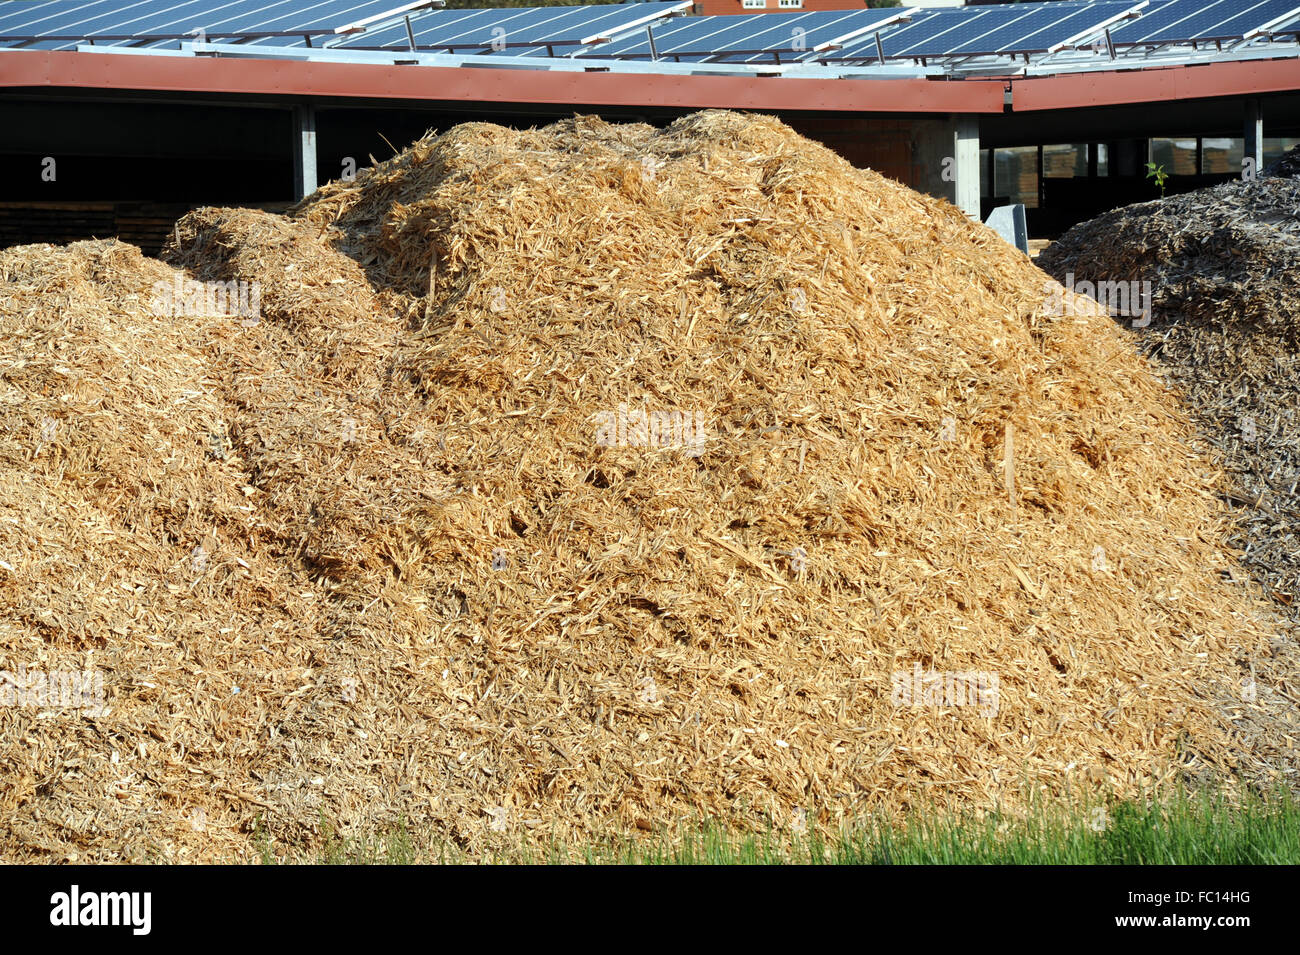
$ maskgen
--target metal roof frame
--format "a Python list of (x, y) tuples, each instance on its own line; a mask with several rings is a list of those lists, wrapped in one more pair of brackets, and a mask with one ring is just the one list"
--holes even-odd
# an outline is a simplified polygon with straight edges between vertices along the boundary
[[(197, 58), (237, 58), (359, 65), (452, 66), (573, 72), (608, 71), (627, 73), (734, 76), (778, 75), (817, 78), (840, 78), (841, 70), (812, 63), (782, 63), (773, 71), (773, 64), (764, 64), (761, 74), (742, 63), (677, 63), (664, 61), (595, 59), (587, 56), (550, 58), (495, 56), (488, 60), (475, 53), (450, 54), (424, 50), (343, 50), (328, 47), (306, 48), (281, 48), (198, 41), (186, 44), (184, 54)], [(904, 64), (894, 64), (884, 73), (876, 72), (873, 76), (900, 78), (936, 78), (943, 74), (938, 69), (918, 70)], [(159, 57), (159, 51), (147, 49), (113, 48), (112, 53), (136, 57)], [(105, 53), (106, 49), (87, 45), (79, 48), (82, 53)], [(173, 50), (167, 58), (176, 58)]]

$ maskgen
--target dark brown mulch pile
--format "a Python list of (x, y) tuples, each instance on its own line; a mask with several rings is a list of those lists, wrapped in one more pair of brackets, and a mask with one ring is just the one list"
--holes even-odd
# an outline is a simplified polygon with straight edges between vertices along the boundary
[[(1074, 227), (1040, 255), (1036, 264), (1059, 280), (1149, 282), (1153, 311), (1149, 326), (1134, 328), (1146, 354), (1162, 366), (1172, 383), (1183, 392), (1204, 436), (1220, 453), (1233, 483), (1224, 493), (1237, 510), (1238, 530), (1234, 543), (1244, 551), (1245, 561), (1278, 602), (1289, 604), (1300, 596), (1300, 445), (1297, 441), (1300, 401), (1300, 179), (1262, 177), (1254, 181), (1238, 181), (1164, 200), (1126, 206)], [(1284, 156), (1271, 170), (1300, 168), (1300, 148)]]

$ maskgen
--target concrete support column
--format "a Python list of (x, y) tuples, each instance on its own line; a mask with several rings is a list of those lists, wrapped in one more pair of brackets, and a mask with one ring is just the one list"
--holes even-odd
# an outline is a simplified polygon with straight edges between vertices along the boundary
[(293, 107), (293, 139), (294, 181), (295, 199), (301, 199), (315, 191), (318, 187), (317, 168), (317, 141), (316, 120), (314, 108), (308, 105)]
[(1259, 97), (1252, 97), (1245, 100), (1245, 114), (1243, 168), (1250, 169), (1257, 175), (1262, 169), (1264, 162), (1264, 135), (1262, 105)]
[(964, 212), (978, 221), (980, 217), (979, 126), (978, 117), (968, 114), (955, 117), (956, 162), (957, 170), (955, 204)]
[(913, 132), (912, 153), (918, 187), (929, 194), (947, 199), (977, 221), (980, 213), (980, 181), (978, 117), (971, 114), (957, 114), (945, 120), (917, 122)]

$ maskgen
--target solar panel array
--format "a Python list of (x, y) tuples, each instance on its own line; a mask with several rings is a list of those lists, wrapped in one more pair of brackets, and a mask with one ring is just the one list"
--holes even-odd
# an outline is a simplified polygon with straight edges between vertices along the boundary
[(410, 17), (409, 29), (405, 18), (385, 28), (369, 30), (331, 44), (339, 49), (409, 50), (413, 39), (416, 50), (468, 53), (523, 55), (566, 55), (580, 50), (598, 37), (613, 35), (633, 29), (641, 24), (689, 7), (685, 2), (660, 2), (588, 7), (554, 7), (427, 11)]
[(986, 53), (1043, 51), (1077, 33), (1132, 8), (1131, 0), (1116, 2), (1057, 3), (1038, 5), (1015, 5), (1022, 8), (996, 11), (996, 18), (977, 17), (962, 29), (940, 39), (947, 47), (946, 55), (968, 55)]
[(644, 31), (585, 52), (586, 57), (628, 59), (665, 59), (682, 62), (770, 63), (797, 60), (808, 56), (821, 47), (883, 27), (900, 16), (898, 10), (860, 10), (856, 11), (824, 11), (782, 15), (712, 16), (681, 18), (651, 26), (650, 36)]
[(1248, 33), (1280, 20), (1285, 21), (1300, 14), (1300, 3), (1295, 0), (1166, 0), (1154, 4), (1139, 18), (1111, 33), (1115, 44), (1161, 44), (1179, 42), (1237, 39)]
[[(1043, 52), (1075, 35), (1134, 8), (1137, 0), (1103, 0), (1099, 2), (1067, 2), (1016, 4), (988, 7), (927, 10), (916, 14), (909, 23), (881, 35), (881, 46), (886, 58), (969, 56), (985, 54)], [(839, 58), (876, 58), (875, 38), (871, 36), (840, 53)]]
[[(406, 17), (410, 17), (419, 49), (443, 49), (457, 43), (491, 52), (494, 41), (505, 34), (515, 55), (519, 44), (555, 42), (569, 50), (581, 48), (583, 39), (603, 33), (624, 32), (638, 24), (689, 7), (683, 0), (593, 7), (562, 7), (448, 11), (421, 9), (415, 0), (124, 0), (39, 0), (29, 3), (0, 3), (0, 45), (33, 49), (73, 49), (80, 43), (151, 48), (178, 47), (180, 40), (201, 31), (207, 39), (284, 46), (327, 45), (363, 49), (409, 49)], [(348, 26), (371, 21), (369, 28), (354, 35), (340, 34)]]
[(690, 17), (675, 16), (691, 7), (689, 0), (595, 6), (449, 10), (431, 8), (426, 0), (0, 0), (0, 48), (75, 50), (78, 45), (173, 50), (199, 32), (209, 41), (263, 49), (283, 47), (483, 56), (726, 64), (856, 63), (930, 61), (953, 63), (968, 59), (1042, 54), (1095, 43), (1106, 29), (1122, 55), (1143, 56), (1170, 44), (1242, 42), (1255, 35), (1295, 35), (1300, 28), (1300, 0), (1075, 0), (942, 9), (899, 8)]
[(39, 0), (32, 2), (0, 4), (0, 37), (6, 45), (43, 49), (74, 49), (79, 42), (91, 41), (98, 45), (145, 47), (178, 46), (178, 39), (201, 29), (208, 38), (236, 38), (264, 42), (273, 38), (282, 45), (306, 45), (306, 36), (333, 36), (336, 28), (392, 13), (396, 8), (413, 6), (410, 0), (296, 0)]

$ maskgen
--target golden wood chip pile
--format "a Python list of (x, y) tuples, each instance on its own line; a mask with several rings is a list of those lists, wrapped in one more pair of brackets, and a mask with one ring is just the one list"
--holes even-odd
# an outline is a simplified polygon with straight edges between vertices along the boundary
[(713, 111), (658, 130), (580, 119), (525, 133), (474, 123), (422, 141), (350, 182), (329, 185), (286, 216), (205, 208), (181, 220), (165, 266), (111, 241), (0, 253), (0, 538), (3, 665), (102, 672), (105, 708), (0, 707), (0, 836), (9, 859), (207, 859), (254, 857), (259, 825), (275, 846), (314, 844), (324, 826), (365, 833), (399, 820), (475, 853), (530, 837), (580, 841), (711, 817), (739, 829), (838, 825), (871, 810), (1021, 804), (1027, 793), (1099, 785), (1126, 792), (1185, 770), (1217, 779), (1240, 771), (1249, 748), (1238, 727), (1243, 666), (1266, 646), (1275, 624), (1224, 546), (1214, 470), (1195, 454), (1177, 404), (1103, 314), (1050, 314), (1041, 271), (956, 209), (850, 165), (775, 121)]

